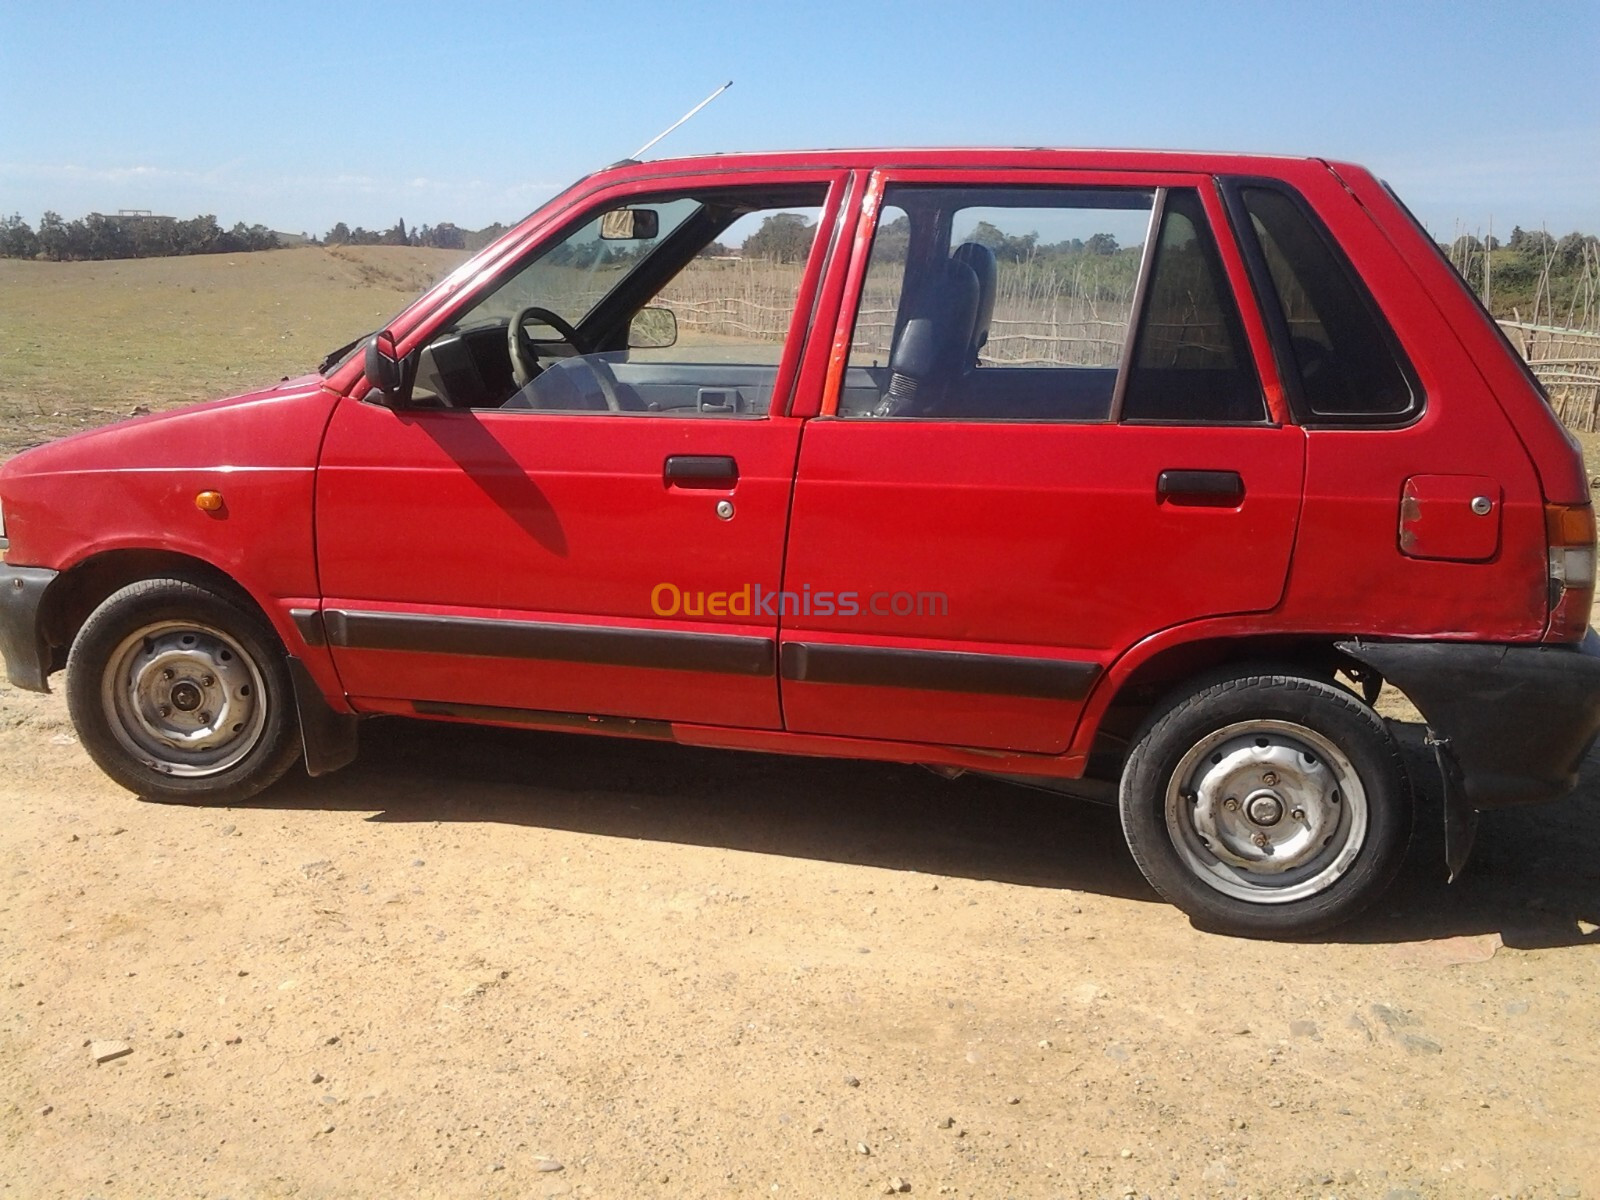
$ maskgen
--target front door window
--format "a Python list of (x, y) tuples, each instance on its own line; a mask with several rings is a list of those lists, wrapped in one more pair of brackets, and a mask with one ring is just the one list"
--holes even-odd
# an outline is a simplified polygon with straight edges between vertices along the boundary
[(414, 399), (426, 406), (532, 412), (728, 417), (763, 417), (773, 405), (773, 389), (821, 212), (824, 188), (807, 186), (733, 192), (723, 190), (642, 198), (589, 214), (443, 327), (421, 353)]

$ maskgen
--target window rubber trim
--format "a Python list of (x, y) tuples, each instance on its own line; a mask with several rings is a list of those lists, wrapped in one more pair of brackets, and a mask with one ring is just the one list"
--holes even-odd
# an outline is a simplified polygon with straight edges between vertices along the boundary
[(1154, 193), (1130, 311), (1127, 339), (1120, 355), (1107, 422), (1114, 425), (1121, 423), (1124, 406), (1148, 302), (1151, 280), (1159, 252), (1158, 242), (1162, 234), (1168, 188), (1160, 185)]

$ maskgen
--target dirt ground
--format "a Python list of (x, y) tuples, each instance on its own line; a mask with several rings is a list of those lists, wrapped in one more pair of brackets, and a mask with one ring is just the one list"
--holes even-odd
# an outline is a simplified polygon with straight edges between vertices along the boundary
[[(0, 687), (0, 1197), (853, 1196), (900, 1189), (931, 1196), (1571, 1197), (1600, 1195), (1593, 1004), (1600, 984), (1600, 760), (1568, 802), (1486, 817), (1475, 862), (1455, 886), (1443, 882), (1436, 796), (1429, 795), (1403, 880), (1373, 915), (1315, 944), (1265, 944), (1202, 934), (1147, 889), (1121, 844), (1114, 811), (976, 778), (947, 782), (913, 768), (718, 753), (665, 745), (392, 721), (368, 724), (358, 763), (320, 781), (292, 776), (247, 809), (141, 803), (99, 775), (72, 736), (62, 700)], [(1404, 727), (1414, 773), (1430, 779), (1416, 726)]]
[[(141, 803), (98, 774), (74, 739), (61, 701), (0, 685), (0, 1197), (853, 1197), (904, 1184), (913, 1197), (1600, 1197), (1595, 1001), (1600, 989), (1600, 758), (1565, 803), (1486, 817), (1467, 876), (1444, 884), (1438, 798), (1429, 786), (1403, 879), (1370, 916), (1315, 944), (1262, 944), (1201, 934), (1142, 884), (1110, 810), (972, 777), (949, 782), (912, 768), (715, 753), (666, 745), (399, 722), (369, 724), (358, 763), (325, 779), (288, 778), (247, 809)], [(340, 339), (370, 328), (453, 261), (442, 253), (379, 247), (107, 264), (0, 264), (0, 454), (75, 428), (302, 370)], [(1401, 727), (1415, 776), (1430, 786), (1434, 773), (1416, 725)], [(102, 351), (87, 371), (76, 351), (86, 336)]]

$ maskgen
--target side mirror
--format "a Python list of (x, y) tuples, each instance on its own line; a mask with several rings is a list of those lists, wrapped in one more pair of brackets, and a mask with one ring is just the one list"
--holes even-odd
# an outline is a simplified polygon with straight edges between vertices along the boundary
[(659, 214), (653, 209), (617, 209), (604, 213), (601, 218), (600, 239), (605, 240), (650, 240), (657, 237), (659, 229)]
[(628, 334), (628, 349), (657, 349), (671, 347), (678, 340), (678, 327), (675, 311), (664, 307), (645, 307), (635, 314), (630, 324)]
[(364, 358), (364, 373), (375, 394), (372, 398), (388, 408), (403, 408), (408, 403), (415, 374), (415, 361), (400, 358), (392, 333), (386, 330), (373, 335), (367, 345)]

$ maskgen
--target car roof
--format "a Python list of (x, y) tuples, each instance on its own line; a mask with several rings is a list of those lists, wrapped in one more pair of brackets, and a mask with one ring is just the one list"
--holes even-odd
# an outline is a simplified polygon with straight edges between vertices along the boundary
[(1309, 165), (1328, 165), (1318, 157), (1224, 152), (1098, 148), (988, 147), (911, 147), (849, 148), (720, 153), (639, 161), (625, 159), (605, 171), (649, 176), (709, 171), (803, 168), (820, 169), (921, 168), (1102, 169), (1274, 175), (1301, 172)]

